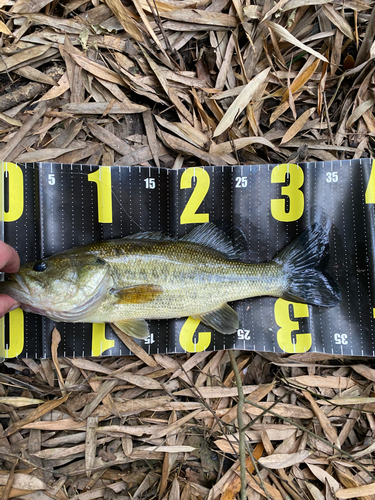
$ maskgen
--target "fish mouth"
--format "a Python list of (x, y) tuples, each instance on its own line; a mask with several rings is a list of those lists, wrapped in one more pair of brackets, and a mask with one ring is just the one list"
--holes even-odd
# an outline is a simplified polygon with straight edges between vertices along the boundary
[(21, 291), (26, 292), (24, 293), (29, 293), (29, 291), (24, 280), (19, 274), (12, 273), (10, 274), (6, 274), (6, 276), (7, 280), (13, 283), (15, 283), (20, 287)]
[(6, 274), (6, 281), (0, 283), (0, 292), (8, 295), (15, 299), (17, 302), (24, 303), (29, 303), (31, 298), (29, 290), (24, 280), (20, 275), (16, 274)]

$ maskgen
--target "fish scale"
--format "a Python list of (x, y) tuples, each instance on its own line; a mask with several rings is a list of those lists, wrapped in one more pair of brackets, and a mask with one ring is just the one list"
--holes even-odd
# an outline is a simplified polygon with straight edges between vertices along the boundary
[(285, 248), (270, 262), (257, 264), (242, 262), (237, 255), (236, 248), (227, 235), (210, 222), (199, 226), (190, 233), (177, 241), (160, 233), (140, 233), (120, 239), (90, 244), (53, 255), (40, 262), (23, 265), (18, 273), (9, 276), (10, 281), (0, 284), (0, 292), (7, 293), (20, 303), (25, 311), (44, 315), (54, 320), (70, 322), (114, 323), (123, 333), (143, 339), (149, 335), (148, 325), (145, 319), (166, 319), (191, 316), (224, 334), (234, 333), (239, 327), (238, 314), (226, 303), (242, 299), (265, 295), (284, 298), (315, 305), (333, 307), (340, 301), (340, 293), (332, 278), (319, 268), (328, 246), (328, 234), (320, 224), (313, 224)]

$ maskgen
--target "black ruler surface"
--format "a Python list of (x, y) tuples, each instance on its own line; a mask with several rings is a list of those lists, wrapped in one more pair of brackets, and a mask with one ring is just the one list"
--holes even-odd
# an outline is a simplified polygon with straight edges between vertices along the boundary
[[(229, 348), (292, 353), (311, 351), (351, 355), (375, 355), (374, 237), (375, 167), (370, 159), (318, 163), (221, 167), (199, 167), (177, 170), (137, 167), (105, 167), (48, 163), (22, 164), (4, 163), (4, 240), (17, 249), (23, 262), (41, 259), (59, 251), (95, 241), (117, 238), (142, 231), (162, 231), (172, 236), (181, 237), (198, 225), (209, 221), (240, 229), (246, 237), (248, 248), (243, 260), (250, 262), (267, 262), (314, 221), (330, 226), (330, 257), (328, 269), (338, 284), (343, 297), (340, 305), (331, 309), (319, 308), (268, 297), (248, 299), (231, 304), (240, 316), (240, 328), (235, 335), (223, 336), (191, 318), (162, 321), (150, 321), (150, 337), (139, 343), (150, 353), (194, 352)], [(6, 316), (1, 325), (5, 330), (6, 357), (50, 357), (51, 333), (55, 323), (43, 317), (16, 310)], [(109, 325), (58, 323), (57, 327), (62, 337), (58, 353), (63, 356), (90, 356), (128, 354), (128, 350), (118, 339)]]

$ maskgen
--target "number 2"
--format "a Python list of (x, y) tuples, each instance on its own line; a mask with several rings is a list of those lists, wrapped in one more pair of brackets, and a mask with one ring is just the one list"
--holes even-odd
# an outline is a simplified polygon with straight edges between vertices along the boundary
[(187, 352), (199, 352), (203, 351), (208, 348), (211, 342), (211, 332), (200, 332), (198, 335), (198, 340), (195, 344), (193, 341), (193, 337), (196, 330), (201, 320), (189, 317), (185, 322), (180, 332), (179, 339), (181, 347)]
[(205, 169), (197, 167), (192, 167), (185, 170), (181, 176), (180, 185), (180, 189), (187, 189), (192, 187), (192, 181), (194, 177), (196, 180), (196, 185), (181, 215), (180, 220), (180, 224), (204, 223), (209, 222), (209, 213), (196, 213), (204, 199), (208, 191), (210, 184), (210, 177)]

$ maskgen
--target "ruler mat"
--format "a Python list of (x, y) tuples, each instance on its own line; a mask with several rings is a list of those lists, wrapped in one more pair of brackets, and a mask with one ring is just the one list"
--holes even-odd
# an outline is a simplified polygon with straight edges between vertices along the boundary
[[(199, 167), (175, 170), (140, 167), (105, 167), (48, 163), (22, 164), (4, 163), (4, 240), (18, 250), (22, 262), (38, 260), (60, 251), (95, 241), (117, 238), (142, 231), (162, 231), (174, 237), (181, 237), (198, 225), (209, 221), (240, 229), (247, 240), (248, 248), (242, 260), (250, 262), (268, 261), (313, 222), (320, 222), (330, 226), (330, 256), (328, 271), (338, 283), (342, 296), (341, 304), (331, 310), (268, 297), (248, 299), (232, 303), (240, 318), (240, 328), (235, 335), (224, 336), (190, 318), (172, 320), (150, 321), (150, 337), (138, 343), (149, 353), (197, 352), (205, 350), (236, 349), (293, 353), (310, 351), (362, 356), (375, 356), (374, 237), (375, 170), (371, 159), (297, 164), (220, 167)], [(50, 357), (51, 333), (56, 323), (46, 318), (16, 310), (6, 316), (3, 322), (6, 357)], [(62, 339), (58, 350), (61, 356), (86, 356), (119, 355), (130, 353), (108, 325), (57, 323)]]

